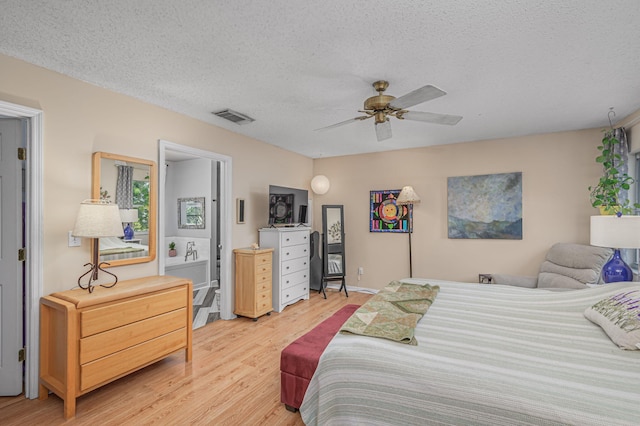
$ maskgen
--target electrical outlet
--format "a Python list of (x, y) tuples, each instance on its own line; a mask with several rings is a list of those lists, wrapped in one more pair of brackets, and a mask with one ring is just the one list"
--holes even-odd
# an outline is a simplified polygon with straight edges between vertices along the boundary
[(358, 270), (358, 275), (363, 275), (364, 273), (364, 269), (363, 267), (359, 267)]
[(68, 231), (68, 246), (71, 247), (77, 247), (81, 246), (81, 238), (79, 237), (74, 237), (72, 234), (73, 231)]

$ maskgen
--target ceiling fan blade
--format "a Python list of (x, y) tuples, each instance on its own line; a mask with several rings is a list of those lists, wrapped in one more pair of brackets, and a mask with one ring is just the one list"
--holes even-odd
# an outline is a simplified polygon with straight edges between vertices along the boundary
[(352, 122), (364, 120), (371, 117), (372, 116), (359, 116), (361, 117), (356, 117), (340, 122), (324, 127), (316, 129), (314, 130), (318, 131), (322, 131), (329, 130), (335, 128), (352, 123)]
[(388, 104), (393, 108), (400, 109), (404, 109), (445, 95), (447, 93), (431, 85), (427, 85), (423, 87), (406, 94), (395, 99)]
[(458, 123), (463, 117), (455, 115), (439, 114), (435, 113), (414, 111), (409, 111), (409, 112), (402, 114), (402, 119), (412, 120), (433, 123), (437, 124), (454, 125)]
[(384, 140), (389, 139), (392, 137), (391, 126), (390, 121), (387, 119), (385, 122), (381, 123), (376, 123), (375, 126), (376, 133), (377, 139), (379, 142)]

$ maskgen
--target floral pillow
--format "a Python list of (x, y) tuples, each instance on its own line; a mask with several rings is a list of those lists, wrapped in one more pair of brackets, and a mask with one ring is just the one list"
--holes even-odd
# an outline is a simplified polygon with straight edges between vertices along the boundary
[(633, 290), (614, 295), (598, 302), (585, 310), (584, 315), (585, 317), (602, 328), (613, 342), (623, 349), (634, 350), (640, 349), (640, 290)]

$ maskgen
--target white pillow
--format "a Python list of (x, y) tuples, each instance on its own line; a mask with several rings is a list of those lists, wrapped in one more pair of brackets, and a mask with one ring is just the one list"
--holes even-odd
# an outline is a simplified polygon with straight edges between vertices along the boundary
[(585, 310), (584, 315), (587, 319), (600, 326), (614, 343), (623, 349), (634, 350), (640, 349), (640, 290), (633, 290), (620, 293), (602, 300)]

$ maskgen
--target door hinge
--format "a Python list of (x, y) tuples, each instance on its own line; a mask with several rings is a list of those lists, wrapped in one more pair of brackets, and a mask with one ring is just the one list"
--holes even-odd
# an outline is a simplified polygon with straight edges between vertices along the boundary
[(18, 158), (19, 160), (23, 160), (23, 161), (27, 159), (27, 152), (26, 148), (20, 147), (18, 149), (18, 154), (17, 152)]
[(21, 362), (25, 361), (26, 357), (26, 348), (20, 348), (18, 352), (18, 361)]
[(26, 260), (26, 249), (24, 248), (20, 248), (18, 251), (18, 261), (22, 261), (21, 262)]

